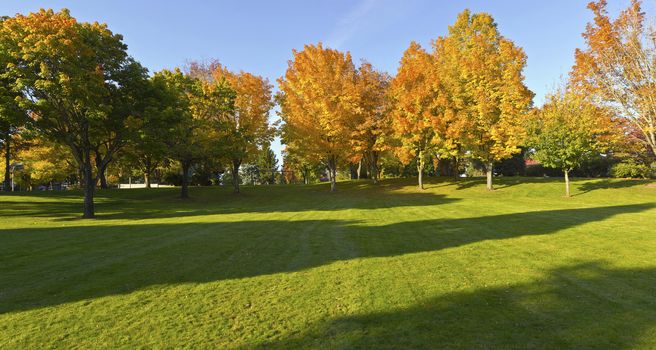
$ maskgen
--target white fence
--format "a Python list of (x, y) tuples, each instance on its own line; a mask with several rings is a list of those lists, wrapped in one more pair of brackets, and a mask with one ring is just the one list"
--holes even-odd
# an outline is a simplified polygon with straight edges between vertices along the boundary
[[(141, 183), (140, 184), (136, 183), (131, 183), (133, 184), (127, 183), (129, 184), (118, 184), (118, 188), (121, 189), (130, 189), (145, 188), (146, 186), (145, 184)], [(169, 185), (162, 185), (155, 183), (156, 184), (151, 184), (151, 188), (170, 188), (175, 186)]]

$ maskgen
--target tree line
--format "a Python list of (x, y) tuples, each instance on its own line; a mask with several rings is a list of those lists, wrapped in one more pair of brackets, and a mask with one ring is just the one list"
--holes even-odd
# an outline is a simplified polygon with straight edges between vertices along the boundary
[[(491, 14), (463, 11), (445, 35), (433, 40), (429, 51), (413, 41), (403, 54), (396, 75), (388, 75), (365, 61), (356, 66), (349, 53), (314, 44), (293, 51), (285, 74), (277, 80), (279, 90), (275, 95), (268, 79), (244, 71), (234, 72), (216, 61), (190, 63), (185, 67), (151, 73), (128, 54), (122, 36), (111, 32), (104, 24), (79, 22), (66, 10), (48, 10), (0, 18), (0, 133), (5, 155), (5, 191), (8, 187), (11, 158), (18, 140), (26, 140), (34, 165), (49, 175), (61, 169), (74, 172), (84, 192), (84, 218), (94, 217), (94, 189), (107, 187), (107, 168), (138, 167), (148, 187), (158, 169), (176, 164), (180, 171), (181, 197), (187, 198), (191, 176), (200, 172), (221, 173), (231, 180), (235, 192), (240, 192), (241, 174), (256, 174), (248, 165), (261, 161), (264, 169), (278, 166), (269, 144), (279, 134), (285, 147), (283, 154), (283, 179), (302, 178), (304, 182), (323, 168), (334, 192), (339, 171), (355, 164), (376, 183), (389, 162), (415, 165), (420, 189), (427, 167), (448, 164), (456, 177), (462, 164), (476, 162), (485, 172), (488, 191), (492, 190), (495, 165), (522, 152), (549, 167), (561, 169), (566, 179), (566, 192), (569, 196), (569, 173), (593, 157), (620, 157), (625, 170), (649, 172), (656, 149), (655, 55), (654, 31), (646, 25), (640, 2), (635, 0), (613, 20), (608, 14), (604, 0), (588, 4), (595, 17), (583, 34), (587, 46), (575, 52), (576, 62), (567, 80), (547, 97), (543, 107), (533, 107), (533, 93), (525, 86), (523, 73), (527, 58), (523, 50), (501, 34)], [(277, 103), (282, 124), (269, 123), (269, 114)], [(273, 172), (261, 181), (274, 183)]]
[(493, 174), (495, 165), (524, 150), (545, 166), (560, 169), (566, 180), (566, 195), (569, 196), (569, 174), (588, 160), (597, 157), (621, 157), (625, 159), (618, 176), (653, 173), (655, 122), (654, 85), (656, 77), (652, 68), (656, 59), (653, 30), (644, 26), (645, 16), (636, 0), (613, 21), (607, 14), (605, 0), (588, 4), (595, 16), (583, 35), (588, 48), (576, 50), (576, 63), (566, 81), (548, 96), (543, 106), (536, 108), (532, 103), (534, 95), (524, 84), (523, 71), (526, 65), (526, 54), (509, 39), (501, 35), (491, 15), (484, 13), (473, 14), (467, 10), (461, 13), (445, 35), (433, 40), (430, 52), (413, 41), (404, 53), (394, 77), (378, 72), (366, 61), (356, 68), (349, 54), (318, 45), (307, 45), (300, 51), (295, 51), (284, 76), (278, 80), (280, 91), (277, 97), (281, 110), (283, 139), (291, 159), (301, 168), (319, 160), (329, 169), (331, 188), (335, 189), (335, 170), (340, 163), (365, 162), (374, 182), (379, 178), (380, 162), (390, 153), (404, 164), (415, 163), (419, 189), (423, 187), (423, 174), (428, 163), (450, 163), (457, 176), (460, 163), (474, 161), (484, 168), (488, 190), (493, 190)]
[[(147, 185), (154, 169), (164, 160), (176, 160), (181, 166), (181, 198), (187, 198), (191, 166), (202, 159), (230, 163), (235, 169), (253, 153), (253, 149), (268, 144), (275, 134), (275, 128), (268, 124), (268, 115), (272, 105), (271, 86), (266, 79), (246, 72), (233, 72), (215, 62), (207, 64), (192, 63), (184, 73), (181, 69), (159, 71), (149, 77), (146, 69), (128, 55), (121, 36), (113, 33), (104, 24), (79, 22), (66, 11), (42, 10), (35, 13), (2, 19), (0, 30), (0, 49), (2, 64), (2, 118), (6, 125), (4, 141), (7, 151), (11, 146), (11, 138), (7, 136), (20, 130), (66, 148), (73, 160), (84, 192), (84, 218), (94, 217), (94, 190), (98, 181), (100, 187), (107, 187), (105, 173), (108, 166), (120, 156), (130, 157), (143, 172)], [(239, 175), (237, 171), (233, 174), (235, 191), (239, 191)], [(6, 152), (6, 163), (11, 152)]]

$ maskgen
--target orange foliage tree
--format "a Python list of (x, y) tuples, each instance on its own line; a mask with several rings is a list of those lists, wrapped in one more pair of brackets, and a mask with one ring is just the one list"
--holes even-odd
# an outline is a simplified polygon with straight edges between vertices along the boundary
[(358, 99), (358, 112), (352, 120), (351, 145), (356, 157), (361, 157), (367, 166), (371, 177), (374, 183), (378, 182), (380, 170), (379, 166), (381, 153), (388, 149), (389, 145), (385, 141), (386, 135), (390, 133), (390, 123), (388, 111), (387, 94), (390, 78), (388, 74), (378, 71), (368, 62), (363, 62), (357, 72), (356, 92)]
[(289, 152), (309, 161), (320, 160), (327, 166), (331, 183), (331, 191), (336, 191), (336, 172), (338, 163), (346, 158), (349, 154), (352, 118), (357, 114), (356, 71), (349, 53), (344, 53), (334, 49), (324, 48), (321, 43), (315, 45), (305, 45), (302, 51), (293, 50), (293, 59), (289, 61), (285, 75), (278, 80), (280, 91), (278, 98), (281, 117), (284, 123), (283, 130), (283, 140)]
[(435, 80), (439, 78), (435, 70), (434, 58), (428, 53), (416, 42), (412, 42), (402, 57), (396, 76), (392, 80), (389, 93), (393, 107), (391, 113), (393, 135), (399, 143), (395, 149), (397, 155), (402, 162), (407, 164), (416, 157), (418, 174), (418, 187), (423, 190), (423, 173), (425, 165), (435, 147), (434, 141), (436, 131), (433, 125), (438, 121), (434, 110), (437, 98), (436, 90), (434, 88)]
[(583, 35), (587, 45), (585, 49), (576, 49), (576, 62), (571, 76), (574, 84), (583, 91), (597, 97), (624, 117), (641, 133), (639, 140), (651, 150), (652, 154), (656, 154), (656, 70), (654, 65), (656, 61), (656, 31), (653, 27), (645, 25), (645, 15), (641, 9), (641, 1), (632, 0), (630, 6), (621, 12), (615, 20), (609, 18), (606, 8), (606, 1), (600, 0), (587, 5), (594, 15), (593, 23), (589, 23)]
[(244, 71), (237, 73), (230, 72), (226, 67), (218, 66), (211, 72), (216, 81), (225, 79), (235, 92), (234, 111), (225, 115), (223, 123), (223, 152), (232, 164), (233, 184), (235, 194), (240, 192), (239, 186), (240, 182), (239, 169), (243, 162), (257, 156), (258, 150), (271, 142), (276, 132), (275, 126), (269, 126), (269, 112), (273, 108), (272, 87), (267, 79)]

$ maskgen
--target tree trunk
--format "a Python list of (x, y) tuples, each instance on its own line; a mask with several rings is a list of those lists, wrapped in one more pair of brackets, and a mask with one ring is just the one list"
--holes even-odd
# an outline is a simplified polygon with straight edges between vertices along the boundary
[(335, 192), (336, 190), (336, 168), (335, 170), (334, 168), (330, 170), (332, 174), (331, 179), (331, 192)]
[(492, 180), (493, 164), (492, 162), (488, 162), (486, 166), (486, 176), (487, 184), (486, 182), (487, 189), (488, 191), (492, 191), (494, 190)]
[(77, 150), (77, 160), (80, 167), (81, 173), (84, 183), (84, 199), (83, 218), (92, 218), (95, 216), (94, 197), (95, 183), (93, 175), (93, 167), (91, 157), (92, 149), (89, 140), (89, 135), (88, 124), (83, 124), (83, 142)]
[(107, 189), (108, 187), (106, 178), (105, 173), (107, 165), (107, 163), (103, 162), (100, 152), (96, 150), (95, 153), (95, 160), (97, 171), (97, 177), (99, 181), (100, 187), (102, 189)]
[(98, 170), (98, 177), (101, 189), (108, 189), (108, 185), (105, 173), (106, 168), (102, 168)]
[(358, 179), (358, 170), (355, 164), (353, 163), (349, 163), (350, 179), (353, 180)]
[(459, 178), (459, 171), (458, 166), (459, 168), (458, 158), (454, 156), (453, 159), (453, 165), (452, 174), (454, 181), (457, 181)]
[(374, 153), (371, 154), (371, 159), (369, 162), (369, 166), (370, 170), (369, 171), (369, 175), (373, 181), (374, 185), (379, 183), (378, 182), (378, 154)]
[(151, 172), (152, 168), (151, 167), (151, 163), (150, 159), (146, 159), (145, 163), (144, 172), (144, 178), (145, 188), (150, 189), (151, 187)]
[(237, 194), (240, 193), (240, 183), (239, 168), (241, 163), (241, 159), (233, 159), (232, 163), (233, 167), (232, 166), (233, 184), (233, 192)]
[(331, 192), (335, 192), (336, 190), (336, 166), (337, 160), (336, 162), (335, 156), (331, 156), (328, 162), (329, 174), (329, 176), (331, 184)]
[(186, 160), (181, 160), (182, 174), (181, 194), (181, 198), (184, 199), (188, 199), (189, 197), (189, 171), (191, 163), (190, 161)]
[(90, 152), (85, 152), (85, 158), (84, 163), (81, 170), (82, 170), (84, 185), (84, 205), (83, 218), (92, 218), (95, 216), (94, 199), (94, 195), (95, 183), (92, 172), (92, 165), (90, 157)]
[(424, 190), (423, 181), (423, 173), (425, 165), (425, 163), (423, 155), (423, 150), (419, 152), (418, 163), (417, 162), (418, 177), (418, 185), (419, 189)]
[(361, 179), (362, 165), (363, 161), (364, 160), (360, 159), (358, 164), (357, 173), (357, 178), (358, 180)]
[(10, 141), (11, 139), (8, 131), (5, 140), (5, 170), (3, 186), (3, 191), (7, 192), (11, 191), (11, 180), (10, 163), (11, 159), (10, 146)]
[(570, 197), (570, 189), (569, 172), (571, 170), (564, 170), (565, 183), (566, 197)]
[(77, 176), (78, 180), (78, 187), (79, 189), (83, 189), (85, 185), (84, 174), (84, 173), (81, 166), (78, 165), (78, 172)]

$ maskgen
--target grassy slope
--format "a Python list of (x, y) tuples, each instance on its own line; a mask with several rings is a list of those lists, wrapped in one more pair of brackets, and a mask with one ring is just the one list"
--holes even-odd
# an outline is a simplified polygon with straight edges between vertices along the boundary
[(377, 187), (363, 182), (339, 183), (339, 193), (331, 194), (324, 185), (245, 188), (237, 198), (226, 188), (192, 188), (192, 201), (179, 201), (175, 190), (117, 190), (98, 193), (98, 220), (76, 220), (81, 201), (73, 192), (0, 196), (0, 348), (51, 347), (73, 348), (196, 347), (237, 348), (404, 348), (451, 347), (474, 348), (505, 347), (528, 348), (656, 348), (656, 189), (637, 181), (580, 180), (574, 183), (576, 197), (565, 199), (560, 181), (537, 179), (501, 179), (498, 191), (487, 193), (481, 181), (453, 183), (430, 179), (427, 191), (417, 191), (411, 181), (387, 181)]

